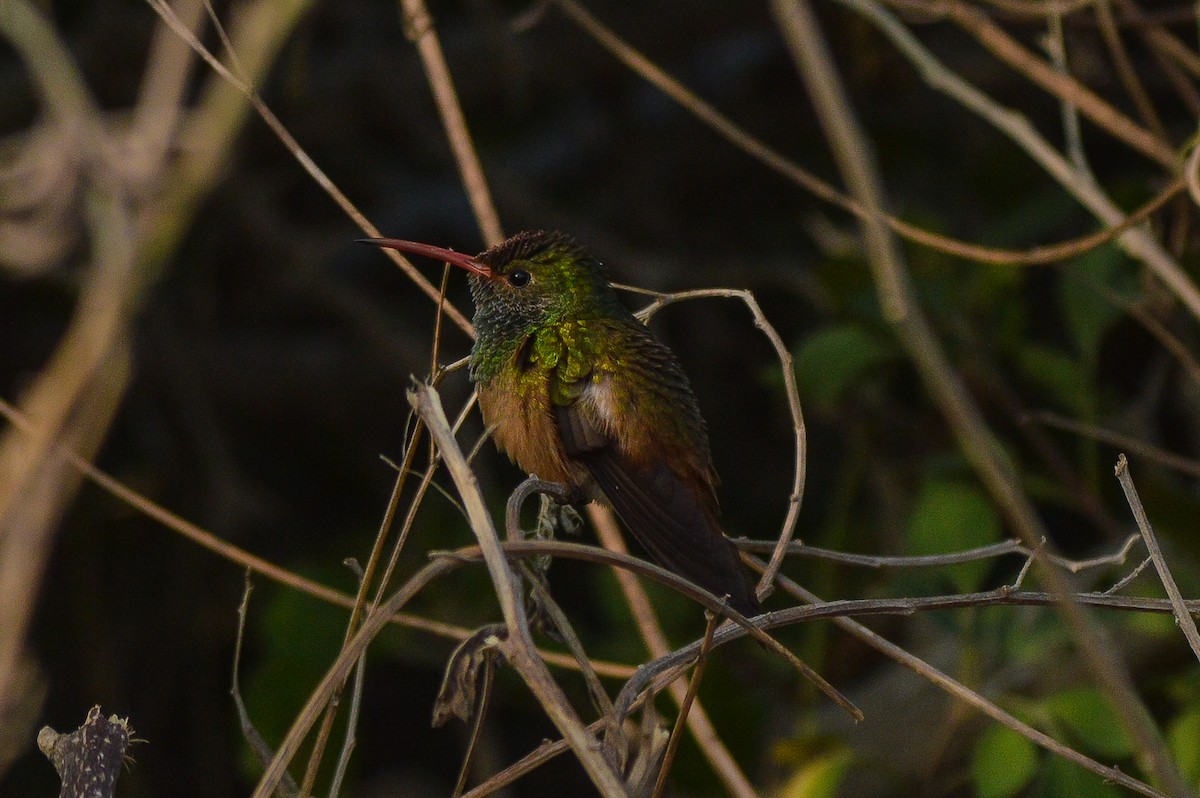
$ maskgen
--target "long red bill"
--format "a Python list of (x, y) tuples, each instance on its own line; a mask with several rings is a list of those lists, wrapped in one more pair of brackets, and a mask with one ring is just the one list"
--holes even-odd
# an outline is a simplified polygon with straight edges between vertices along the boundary
[(478, 262), (474, 257), (448, 249), (422, 243), (389, 238), (367, 238), (358, 240), (384, 248), (394, 249), (409, 254), (428, 257), (457, 266), (473, 274), (490, 278), (492, 274), (490, 268)]

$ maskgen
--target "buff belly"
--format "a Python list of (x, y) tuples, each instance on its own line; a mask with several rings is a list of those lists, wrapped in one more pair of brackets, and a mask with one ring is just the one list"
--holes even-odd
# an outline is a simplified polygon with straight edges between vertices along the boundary
[(498, 448), (505, 453), (523, 470), (542, 479), (580, 490), (590, 497), (595, 497), (590, 476), (585, 468), (569, 460), (564, 452), (553, 409), (550, 405), (547, 381), (527, 373), (512, 379), (501, 377), (477, 386), (480, 410)]

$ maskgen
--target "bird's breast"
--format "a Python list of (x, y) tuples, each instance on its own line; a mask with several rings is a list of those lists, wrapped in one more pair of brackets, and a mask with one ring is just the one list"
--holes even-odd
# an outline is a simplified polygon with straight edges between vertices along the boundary
[(525, 471), (544, 479), (577, 488), (583, 487), (589, 480), (586, 470), (569, 460), (565, 454), (550, 400), (549, 375), (541, 370), (533, 369), (523, 372), (514, 371), (496, 376), (477, 385), (481, 414), (497, 446)]

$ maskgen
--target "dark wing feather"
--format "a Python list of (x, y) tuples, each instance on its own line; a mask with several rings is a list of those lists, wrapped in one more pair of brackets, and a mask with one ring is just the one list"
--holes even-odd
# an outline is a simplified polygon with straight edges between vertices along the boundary
[(664, 462), (656, 461), (642, 466), (622, 455), (616, 442), (592, 424), (577, 403), (556, 407), (556, 415), (566, 454), (586, 467), (624, 525), (658, 563), (719, 597), (729, 594), (731, 607), (745, 615), (757, 615), (761, 610), (732, 543), (726, 538), (700, 496)]

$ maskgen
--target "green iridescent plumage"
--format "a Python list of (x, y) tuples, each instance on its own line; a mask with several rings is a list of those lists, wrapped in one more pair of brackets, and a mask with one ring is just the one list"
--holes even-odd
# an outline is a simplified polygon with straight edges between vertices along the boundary
[(477, 386), (481, 411), (497, 445), (528, 472), (611, 505), (627, 529), (659, 563), (719, 596), (728, 595), (732, 607), (746, 614), (756, 614), (760, 608), (734, 548), (720, 529), (714, 487), (718, 481), (710, 459), (707, 431), (692, 389), (674, 354), (621, 304), (601, 264), (561, 233), (522, 233), (474, 257), (409, 242), (378, 240), (381, 245), (442, 258), (469, 271), (477, 335), (471, 358), (471, 375)]

